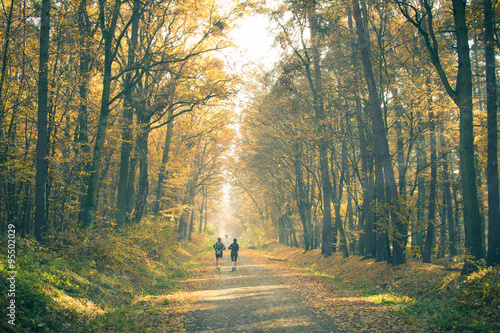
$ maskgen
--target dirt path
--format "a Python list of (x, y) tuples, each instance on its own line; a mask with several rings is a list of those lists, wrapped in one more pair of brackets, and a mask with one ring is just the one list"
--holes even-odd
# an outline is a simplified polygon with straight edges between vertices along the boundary
[(340, 332), (329, 316), (323, 311), (307, 304), (303, 295), (299, 294), (290, 281), (286, 281), (266, 262), (270, 261), (264, 258), (254, 251), (243, 250), (238, 259), (238, 268), (235, 272), (231, 270), (228, 252), (224, 257), (222, 268), (220, 272), (215, 271), (212, 256), (204, 258), (211, 261), (211, 266), (204, 269), (205, 275), (199, 290), (192, 294), (194, 301), (190, 310), (186, 315), (187, 323), (186, 328), (188, 332), (298, 332)]

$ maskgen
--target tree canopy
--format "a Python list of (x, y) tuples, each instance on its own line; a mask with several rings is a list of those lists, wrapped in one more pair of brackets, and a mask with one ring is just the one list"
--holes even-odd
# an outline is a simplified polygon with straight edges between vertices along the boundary
[[(324, 256), (358, 254), (400, 266), (411, 256), (430, 262), (434, 258), (463, 256), (472, 262), (486, 259), (492, 265), (500, 263), (497, 134), (496, 57), (499, 47), (496, 29), (497, 4), (485, 1), (483, 6), (458, 0), (436, 3), (432, 1), (283, 1), (270, 4), (247, 2), (217, 2), (206, 0), (172, 1), (159, 0), (39, 2), (13, 0), (1, 4), (0, 141), (0, 214), (3, 227), (13, 222), (21, 235), (41, 242), (62, 232), (109, 228), (117, 230), (150, 217), (177, 232), (180, 238), (190, 238), (193, 233), (222, 232), (222, 225), (255, 241), (278, 238), (281, 243), (310, 250), (320, 247)], [(266, 15), (280, 55), (271, 71), (235, 73), (226, 57), (234, 48), (230, 33), (245, 15)]]

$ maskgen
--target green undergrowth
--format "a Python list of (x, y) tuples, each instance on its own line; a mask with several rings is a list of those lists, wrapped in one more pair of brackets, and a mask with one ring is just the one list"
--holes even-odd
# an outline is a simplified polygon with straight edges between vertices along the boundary
[(424, 264), (417, 260), (410, 259), (408, 264), (394, 267), (383, 263), (377, 263), (372, 259), (364, 259), (358, 256), (343, 258), (339, 253), (328, 258), (323, 258), (318, 250), (305, 252), (299, 249), (295, 249), (269, 244), (260, 248), (275, 257), (286, 259), (288, 264), (303, 272), (316, 275), (334, 290), (340, 290), (352, 297), (357, 297), (370, 303), (385, 307), (406, 321), (430, 332), (500, 332), (500, 267), (481, 267), (479, 271), (466, 276), (461, 276), (459, 271), (460, 263), (452, 263), (445, 259), (434, 264)]
[[(29, 239), (16, 238), (15, 286), (11, 286), (12, 279), (5, 252), (0, 258), (0, 332), (99, 332), (103, 331), (126, 332), (140, 331), (141, 320), (147, 313), (150, 317), (172, 302), (164, 296), (182, 289), (190, 271), (195, 265), (194, 256), (202, 250), (198, 245), (207, 243), (206, 239), (200, 236), (192, 242), (178, 241), (171, 227), (154, 220), (145, 220), (139, 224), (117, 231), (103, 229), (72, 232), (67, 232), (52, 236), (43, 246)], [(15, 326), (8, 322), (6, 310), (12, 299), (15, 299)], [(161, 299), (160, 306), (142, 301), (150, 298)], [(15, 288), (15, 297), (9, 296), (9, 289)], [(4, 238), (0, 244), (1, 248), (8, 249)]]

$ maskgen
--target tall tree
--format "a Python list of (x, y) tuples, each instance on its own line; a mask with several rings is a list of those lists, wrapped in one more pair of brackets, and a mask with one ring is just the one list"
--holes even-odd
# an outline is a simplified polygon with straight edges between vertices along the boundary
[(434, 117), (434, 111), (429, 111), (430, 133), (430, 138), (431, 174), (429, 200), (426, 238), (422, 258), (424, 263), (430, 263), (432, 252), (434, 248), (435, 230), (436, 208), (437, 176), (437, 160), (436, 137), (436, 129)]
[[(398, 194), (387, 136), (378, 92), (372, 66), (370, 52), (370, 44), (367, 38), (362, 18), (360, 5), (358, 0), (353, 0), (353, 13), (356, 24), (356, 29), (365, 78), (368, 89), (370, 106), (372, 114), (372, 122), (374, 146), (375, 152), (383, 168), (385, 182), (385, 186), (389, 205), (397, 205)], [(395, 214), (392, 214), (395, 231), (393, 238), (393, 246), (392, 265), (398, 265), (406, 262), (407, 227)]]
[(451, 186), (451, 181), (449, 163), (449, 154), (447, 145), (446, 140), (444, 134), (444, 130), (442, 126), (440, 135), (441, 139), (441, 146), (442, 154), (441, 158), (443, 166), (442, 174), (443, 176), (443, 220), (444, 218), (448, 221), (447, 227), (449, 240), (448, 244), (448, 248), (449, 254), (451, 259), (457, 255), (456, 233), (455, 229), (455, 225), (453, 215), (452, 203)]
[(163, 191), (164, 181), (166, 177), (166, 166), (169, 161), (171, 139), (172, 139), (173, 121), (173, 108), (170, 108), (167, 116), (170, 121), (168, 121), (163, 150), (160, 168), (158, 172), (158, 178), (153, 213), (155, 216), (159, 216), (161, 205), (161, 200), (163, 195)]
[(463, 199), (463, 205), (465, 232), (465, 247), (476, 260), (484, 258), (481, 230), (481, 217), (479, 209), (478, 196), (474, 158), (473, 104), (472, 91), (472, 73), (467, 23), (466, 18), (466, 1), (460, 0), (452, 0), (452, 7), (458, 66), (456, 77), (456, 83), (455, 90), (451, 85), (448, 75), (442, 64), (438, 40), (436, 36), (434, 24), (434, 12), (433, 3), (426, 0), (422, 0), (417, 4), (405, 1), (395, 0), (401, 12), (408, 22), (415, 26), (422, 37), (430, 58), (447, 93), (458, 107), (460, 112), (460, 169)]
[(294, 165), (296, 188), (295, 186), (296, 196), (295, 194), (298, 209), (302, 224), (303, 228), (304, 242), (304, 249), (307, 251), (312, 250), (313, 246), (313, 236), (311, 228), (311, 204), (310, 204), (304, 179), (302, 168), (302, 149), (299, 142), (294, 143), (295, 147), (295, 154), (293, 158), (293, 165)]
[[(116, 216), (117, 225), (121, 225), (126, 221), (131, 203), (128, 202), (129, 176), (129, 167), (132, 148), (133, 130), (132, 132), (133, 114), (133, 89), (129, 88), (124, 93), (123, 100), (123, 108), (122, 139), (119, 176), (117, 198), (117, 218)], [(132, 70), (135, 64), (138, 43), (139, 25), (141, 18), (138, 14), (140, 9), (140, 1), (133, 1), (133, 18), (128, 46), (127, 64), (128, 70), (125, 75), (124, 84), (127, 88), (132, 85), (134, 74)]]
[[(13, 17), (13, 12), (15, 5), (15, 0), (11, 0), (10, 6), (8, 9), (8, 13), (6, 19), (4, 37), (5, 39), (2, 52), (1, 68), (0, 73), (0, 139), (4, 137), (3, 128), (3, 122), (5, 111), (5, 105), (3, 97), (4, 85), (6, 78), (7, 72), (7, 68), (9, 57), (9, 48), (11, 41), (11, 33)], [(6, 8), (3, 9), (6, 10)]]
[[(288, 9), (293, 15), (294, 19), (300, 21), (300, 38), (301, 47), (294, 45), (292, 34), (294, 33), (289, 31), (288, 26), (277, 20), (282, 30), (282, 42), (292, 49), (293, 53), (299, 60), (300, 66), (303, 66), (312, 101), (311, 104), (314, 114), (316, 125), (318, 151), (319, 153), (319, 164), (323, 210), (322, 225), (322, 254), (326, 257), (330, 256), (335, 250), (335, 245), (334, 236), (332, 233), (331, 188), (329, 164), (327, 153), (328, 129), (324, 103), (324, 96), (321, 65), (321, 49), (322, 38), (320, 24), (320, 15), (316, 12), (320, 6), (319, 2), (315, 1), (300, 1), (293, 3)], [(304, 36), (305, 31), (304, 27), (306, 23), (309, 25), (310, 37), (310, 45), (307, 45)], [(283, 16), (282, 12), (275, 16)]]
[(48, 166), (48, 88), (48, 69), (50, 38), (50, 0), (42, 0), (41, 13), (39, 63), (38, 98), (38, 116), (37, 125), (38, 131), (36, 155), (36, 173), (35, 196), (35, 237), (38, 241), (42, 240), (47, 228), (46, 203), (46, 193)]
[[(98, 187), (101, 171), (103, 153), (108, 123), (109, 115), (111, 110), (110, 106), (114, 100), (111, 97), (112, 69), (117, 53), (120, 48), (124, 33), (120, 34), (118, 38), (115, 37), (120, 11), (123, 4), (120, 0), (115, 0), (113, 4), (108, 4), (106, 0), (98, 0), (99, 16), (99, 25), (103, 38), (104, 57), (102, 83), (102, 91), (100, 105), (100, 111), (95, 142), (90, 170), (90, 175), (85, 199), (82, 203), (82, 207), (79, 219), (80, 224), (84, 227), (90, 227), (96, 207), (96, 200)], [(131, 19), (123, 29), (127, 30), (132, 21)], [(108, 21), (108, 10), (111, 10), (111, 16)]]
[(500, 224), (498, 172), (498, 150), (497, 133), (498, 129), (497, 116), (497, 90), (495, 60), (494, 39), (493, 10), (491, 0), (484, 0), (484, 34), (486, 69), (487, 112), (487, 176), (488, 198), (488, 220), (489, 224), (488, 233), (488, 244), (487, 263), (490, 265), (500, 265)]
[(316, 12), (317, 3), (313, 2), (308, 9), (308, 20), (310, 25), (312, 54), (313, 74), (309, 79), (310, 86), (313, 96), (313, 105), (316, 119), (319, 125), (318, 130), (320, 139), (318, 144), (323, 200), (322, 248), (322, 252), (326, 258), (333, 253), (335, 245), (332, 238), (332, 223), (331, 200), (331, 186), (327, 153), (325, 114), (323, 98), (323, 92), (320, 62), (320, 35), (319, 18)]

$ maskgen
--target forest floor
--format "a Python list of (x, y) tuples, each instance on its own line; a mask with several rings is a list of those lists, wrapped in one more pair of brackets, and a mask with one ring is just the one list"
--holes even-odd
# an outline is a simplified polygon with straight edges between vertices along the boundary
[[(359, 257), (343, 258), (339, 255), (323, 259), (319, 251), (307, 251), (272, 245), (266, 252), (242, 248), (239, 260), (239, 269), (232, 273), (228, 256), (224, 258), (223, 269), (219, 272), (215, 270), (213, 252), (197, 257), (200, 264), (192, 271), (185, 290), (173, 297), (170, 310), (176, 314), (175, 327), (169, 328), (175, 332), (442, 332), (500, 332), (498, 317), (500, 310), (498, 297), (491, 295), (499, 292), (498, 270), (478, 272), (475, 277), (459, 278), (458, 266), (450, 263), (430, 265), (411, 260), (406, 265), (395, 267)], [(485, 285), (491, 286), (490, 295), (486, 297)], [(481, 289), (482, 296), (473, 295), (475, 289)]]
[[(307, 251), (271, 243), (256, 250), (242, 247), (236, 272), (231, 271), (229, 252), (225, 253), (221, 271), (215, 271), (215, 258), (207, 236), (193, 238), (192, 242), (177, 242), (174, 232), (153, 221), (146, 221), (119, 233), (102, 231), (58, 236), (44, 247), (30, 240), (20, 239), (16, 242), (16, 279), (13, 287), (4, 258), (0, 257), (0, 308), (7, 309), (7, 302), (15, 300), (15, 325), (8, 324), (5, 311), (0, 319), (0, 332), (62, 332), (66, 333), (159, 332), (418, 332), (500, 332), (500, 268), (483, 268), (465, 277), (460, 275), (461, 263), (443, 259), (426, 265), (415, 259), (410, 259), (407, 264), (395, 267), (358, 256), (343, 257), (338, 253), (324, 259), (319, 250)], [(15, 287), (15, 297), (9, 296)]]

